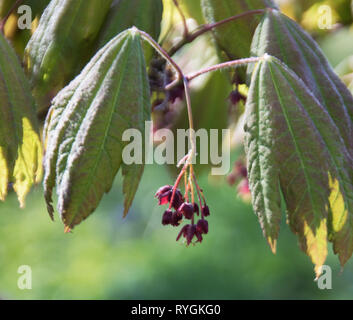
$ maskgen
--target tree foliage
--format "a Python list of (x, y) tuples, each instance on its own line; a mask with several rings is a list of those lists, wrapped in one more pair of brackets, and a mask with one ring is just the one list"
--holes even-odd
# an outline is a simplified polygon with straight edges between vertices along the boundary
[[(34, 7), (36, 20), (30, 33), (22, 34), (12, 24), (20, 18), (15, 11), (20, 2), (2, 0), (0, 4), (0, 16), (3, 20), (0, 41), (0, 198), (4, 201), (9, 189), (17, 193), (21, 206), (32, 185), (41, 181), (44, 168), (44, 195), (50, 216), (54, 218), (53, 190), (57, 195), (57, 209), (67, 232), (79, 224), (97, 208), (104, 194), (109, 191), (120, 168), (122, 172), (125, 216), (131, 206), (144, 170), (144, 164), (125, 164), (121, 156), (127, 143), (122, 136), (127, 129), (137, 129), (142, 133), (143, 155), (145, 147), (145, 122), (153, 117), (155, 127), (189, 128), (220, 129), (241, 124), (240, 117), (244, 119), (244, 139), (247, 173), (241, 173), (249, 184), (254, 211), (258, 217), (263, 233), (274, 253), (276, 249), (283, 212), (292, 231), (298, 236), (300, 247), (311, 258), (318, 276), (327, 256), (327, 243), (331, 242), (341, 264), (345, 264), (353, 252), (353, 97), (347, 86), (335, 72), (317, 43), (301, 25), (281, 12), (274, 0), (196, 0), (191, 4), (182, 0), (173, 2), (181, 29), (177, 37), (162, 9), (172, 7), (172, 2), (158, 0), (54, 0), (37, 2)], [(182, 228), (178, 238), (183, 237), (190, 243), (194, 237), (201, 243), (203, 234), (208, 233), (208, 222), (203, 218), (210, 214), (202, 190), (198, 185), (191, 161), (200, 148), (193, 143), (174, 186), (164, 186), (156, 194), (161, 204), (170, 204), (162, 220), (177, 226), (186, 215), (193, 222)], [(214, 61), (225, 63), (187, 75), (189, 59), (203, 60), (188, 53), (189, 44), (206, 34), (211, 34), (213, 41), (207, 43), (214, 55)], [(227, 77), (214, 73), (196, 90), (188, 84), (201, 74), (235, 66), (246, 64), (247, 68), (233, 70)], [(352, 17), (343, 8), (349, 4), (346, 0), (333, 7), (348, 25)], [(299, 2), (293, 11), (310, 9), (316, 2)], [(187, 16), (205, 24), (191, 31)], [(185, 174), (185, 198), (177, 188)], [(188, 193), (194, 203), (194, 191), (200, 200), (200, 208), (189, 201)], [(186, 107), (176, 114), (174, 107), (183, 100)], [(42, 144), (39, 121), (45, 118)], [(202, 218), (194, 225), (194, 213)], [(228, 90), (233, 106), (226, 102)], [(33, 1), (24, 1), (31, 7)]]

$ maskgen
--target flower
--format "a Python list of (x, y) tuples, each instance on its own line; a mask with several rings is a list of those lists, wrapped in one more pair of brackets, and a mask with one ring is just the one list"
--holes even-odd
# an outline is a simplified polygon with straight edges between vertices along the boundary
[(191, 225), (192, 224), (187, 224), (186, 226), (185, 224), (177, 236), (176, 241), (177, 241), (182, 237), (184, 237), (186, 240), (188, 246), (192, 241), (192, 240), (196, 235), (197, 241), (195, 242), (202, 242), (202, 236), (201, 232), (197, 230), (197, 228), (195, 224)]
[(173, 212), (169, 209), (165, 211), (162, 218), (162, 225), (168, 225), (172, 223), (173, 219), (172, 220), (173, 216)]
[(174, 226), (179, 226), (180, 222), (181, 223), (183, 216), (181, 212), (177, 211), (172, 213), (172, 219), (171, 224)]
[(206, 205), (202, 206), (201, 211), (203, 216), (206, 217), (210, 215), (209, 207), (205, 204)]
[(200, 233), (203, 234), (207, 234), (208, 232), (208, 222), (204, 219), (200, 219), (197, 224), (196, 226), (196, 230)]
[[(159, 199), (158, 205), (162, 205), (166, 204), (170, 202), (173, 195), (173, 186), (169, 185), (165, 185), (157, 190), (155, 197)], [(178, 209), (183, 202), (183, 197), (179, 189), (176, 189), (175, 192), (173, 201), (172, 206), (176, 209)]]
[(178, 210), (179, 211), (183, 214), (186, 219), (192, 219), (194, 212), (194, 208), (193, 204), (185, 202), (183, 203), (182, 203)]
[(171, 192), (173, 187), (170, 185), (166, 185), (158, 189), (155, 195), (156, 198), (158, 198), (159, 202), (158, 204), (161, 205), (167, 204), (170, 200)]

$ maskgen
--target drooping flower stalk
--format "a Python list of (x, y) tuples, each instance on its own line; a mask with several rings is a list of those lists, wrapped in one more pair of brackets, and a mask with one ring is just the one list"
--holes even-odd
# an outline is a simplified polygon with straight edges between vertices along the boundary
[[(167, 210), (163, 213), (162, 222), (163, 225), (171, 225), (176, 227), (180, 225), (184, 219), (192, 221), (182, 227), (176, 239), (185, 238), (187, 245), (191, 244), (194, 238), (196, 243), (202, 242), (204, 234), (208, 234), (208, 221), (204, 218), (210, 215), (209, 207), (207, 206), (204, 194), (197, 181), (193, 166), (193, 161), (196, 154), (196, 141), (190, 97), (189, 81), (203, 74), (214, 71), (238, 66), (250, 63), (255, 63), (264, 58), (255, 57), (231, 61), (215, 65), (198, 71), (189, 75), (184, 75), (181, 69), (178, 65), (159, 44), (146, 33), (136, 29), (141, 34), (142, 38), (149, 42), (163, 58), (170, 63), (176, 73), (176, 78), (169, 84), (165, 87), (165, 91), (171, 89), (181, 81), (183, 86), (187, 109), (189, 124), (190, 142), (191, 148), (188, 153), (179, 161), (178, 166), (183, 165), (181, 170), (177, 177), (173, 186), (169, 185), (165, 185), (158, 190), (155, 195), (159, 202), (159, 205), (169, 204)], [(184, 197), (179, 188), (179, 187), (184, 177)], [(201, 211), (201, 218), (195, 224), (195, 213), (198, 217)], [(195, 192), (197, 197), (195, 201)]]

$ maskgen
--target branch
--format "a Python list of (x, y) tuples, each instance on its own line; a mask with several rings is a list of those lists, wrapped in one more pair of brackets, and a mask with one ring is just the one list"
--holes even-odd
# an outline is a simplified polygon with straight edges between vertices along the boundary
[(251, 63), (255, 63), (263, 59), (263, 57), (250, 57), (252, 58), (247, 58), (236, 60), (234, 60), (222, 63), (205, 68), (190, 74), (186, 76), (186, 80), (190, 81), (199, 76), (210, 72), (228, 68), (241, 66), (244, 65)]
[(228, 18), (211, 24), (205, 24), (199, 27), (195, 30), (192, 32), (188, 34), (179, 42), (169, 50), (169, 55), (171, 56), (173, 55), (181, 48), (186, 44), (190, 43), (196, 39), (196, 38), (205, 33), (213, 29), (229, 22), (234, 21), (241, 18), (253, 15), (262, 14), (267, 10), (269, 9), (260, 9), (256, 10), (251, 10)]
[(141, 36), (141, 37), (149, 43), (158, 53), (172, 65), (177, 74), (177, 79), (176, 79), (178, 82), (183, 79), (184, 79), (184, 75), (181, 69), (178, 65), (162, 47), (147, 33), (134, 27), (133, 27)]

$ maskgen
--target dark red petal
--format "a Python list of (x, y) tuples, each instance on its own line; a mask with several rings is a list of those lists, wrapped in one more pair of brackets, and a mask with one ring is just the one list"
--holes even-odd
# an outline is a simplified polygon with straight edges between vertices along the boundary
[(206, 234), (208, 233), (208, 222), (204, 219), (200, 219), (197, 224), (197, 231), (201, 233)]
[(161, 205), (163, 205), (169, 203), (171, 195), (171, 191), (168, 191), (158, 196), (159, 200), (158, 204)]
[(185, 237), (190, 226), (191, 228), (191, 225), (189, 224), (185, 225), (184, 225), (180, 231), (176, 239), (177, 242), (179, 240), (181, 236)]
[(207, 205), (203, 205), (205, 206), (202, 206), (202, 210), (201, 208), (203, 216), (207, 217), (208, 216), (210, 215), (209, 207)]
[(179, 226), (180, 222), (181, 223), (183, 216), (181, 213), (182, 212), (175, 211), (177, 212), (173, 212), (172, 216), (172, 220), (171, 224), (174, 226)]
[(173, 214), (171, 210), (166, 210), (163, 215), (162, 219), (162, 223), (163, 225), (167, 225), (172, 223), (172, 216)]
[(179, 211), (184, 215), (186, 219), (192, 219), (194, 211), (194, 208), (192, 204), (190, 203), (185, 202), (180, 206), (178, 211)]
[(164, 185), (166, 186), (163, 186), (157, 190), (157, 193), (156, 191), (155, 196), (156, 198), (168, 191), (170, 191), (172, 188), (172, 186), (168, 185)]
[(196, 230), (195, 234), (198, 240), (196, 241), (199, 242), (201, 243), (203, 239), (201, 232), (200, 232)]
[(189, 245), (191, 242), (195, 234), (196, 230), (196, 225), (190, 225), (190, 226), (187, 230), (186, 237), (187, 241), (187, 245)]
[(194, 209), (194, 214), (195, 212), (198, 216), (199, 214), (199, 205), (198, 207), (197, 203), (193, 203)]
[(184, 201), (183, 197), (179, 189), (176, 189), (174, 196), (173, 202), (172, 204), (173, 208), (177, 209), (176, 210), (181, 206)]

